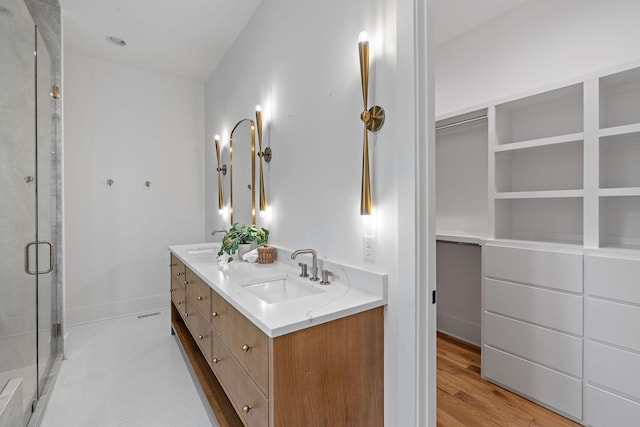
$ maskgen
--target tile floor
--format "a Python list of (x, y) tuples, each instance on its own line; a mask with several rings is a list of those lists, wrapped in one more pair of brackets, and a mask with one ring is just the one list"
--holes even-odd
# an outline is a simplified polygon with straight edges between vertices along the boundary
[(63, 362), (47, 408), (41, 423), (41, 427), (162, 427), (208, 427), (217, 425), (203, 404), (174, 337), (170, 333), (170, 311), (161, 311), (159, 315), (140, 318), (136, 316), (126, 317), (68, 328), (68, 359)]

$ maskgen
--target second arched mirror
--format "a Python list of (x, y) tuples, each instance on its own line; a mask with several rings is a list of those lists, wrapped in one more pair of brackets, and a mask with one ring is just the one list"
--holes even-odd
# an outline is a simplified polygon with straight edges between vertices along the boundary
[(234, 223), (249, 224), (256, 224), (255, 191), (255, 125), (253, 121), (249, 119), (243, 119), (236, 124), (230, 134), (229, 154), (230, 174), (230, 221), (233, 226)]

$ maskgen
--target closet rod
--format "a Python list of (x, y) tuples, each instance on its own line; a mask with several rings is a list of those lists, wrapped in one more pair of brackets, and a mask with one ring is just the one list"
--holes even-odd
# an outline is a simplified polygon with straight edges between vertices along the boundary
[(436, 131), (456, 126), (473, 122), (480, 120), (486, 119), (488, 115), (482, 115), (484, 116), (480, 116), (451, 123), (445, 125), (437, 126), (435, 129)]
[(481, 247), (480, 243), (465, 242), (450, 240), (436, 239), (436, 242), (441, 243), (457, 245), (472, 246), (477, 247)]

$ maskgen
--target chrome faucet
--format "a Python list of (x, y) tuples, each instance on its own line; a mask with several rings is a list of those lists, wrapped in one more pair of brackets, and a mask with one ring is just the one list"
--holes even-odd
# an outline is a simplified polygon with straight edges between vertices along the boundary
[(317, 254), (315, 250), (311, 249), (300, 249), (294, 251), (291, 256), (291, 260), (296, 259), (297, 255), (304, 254), (312, 254), (312, 276), (309, 280), (315, 281), (319, 281), (318, 275), (317, 258)]
[(227, 231), (225, 230), (216, 230), (212, 231), (211, 235), (214, 236), (216, 234), (221, 233), (226, 235), (227, 233)]

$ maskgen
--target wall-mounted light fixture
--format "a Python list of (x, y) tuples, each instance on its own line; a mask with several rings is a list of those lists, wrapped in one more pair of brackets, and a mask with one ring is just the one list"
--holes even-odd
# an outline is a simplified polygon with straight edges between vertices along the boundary
[(214, 140), (215, 138), (215, 145), (217, 161), (218, 183), (218, 190), (219, 212), (222, 214), (224, 211), (224, 204), (222, 187), (221, 174), (226, 175), (227, 169), (226, 165), (219, 166), (221, 165), (221, 144), (219, 135), (215, 135)]
[(262, 143), (262, 109), (260, 105), (256, 105), (256, 121), (258, 137), (258, 156), (260, 159), (259, 175), (260, 183), (260, 198), (259, 209), (261, 217), (265, 215), (267, 208), (265, 193), (263, 170), (263, 159), (268, 163), (271, 161), (272, 155), (271, 147), (267, 147), (263, 152)]
[(60, 97), (60, 87), (57, 85), (53, 85), (50, 94), (51, 97), (55, 99), (59, 99)]
[(369, 154), (368, 131), (377, 132), (382, 126), (385, 119), (385, 112), (382, 107), (375, 105), (368, 109), (368, 89), (369, 67), (369, 43), (367, 39), (367, 33), (363, 31), (359, 36), (359, 55), (361, 76), (363, 100), (364, 109), (360, 116), (361, 119), (364, 124), (363, 149), (362, 172), (361, 197), (361, 215), (371, 215), (371, 195), (369, 169)]

